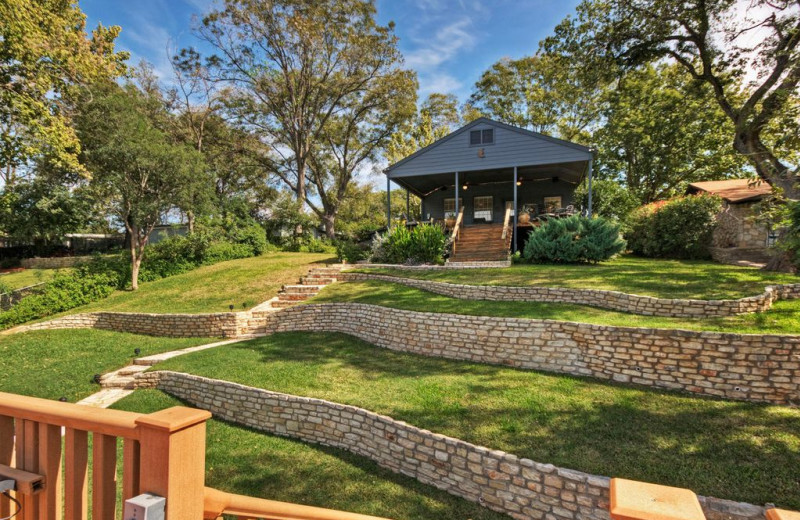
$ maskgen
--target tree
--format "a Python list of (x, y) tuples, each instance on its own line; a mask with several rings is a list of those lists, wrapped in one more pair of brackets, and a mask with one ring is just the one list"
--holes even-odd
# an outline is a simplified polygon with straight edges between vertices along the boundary
[(391, 137), (384, 154), (389, 163), (393, 164), (440, 139), (457, 128), (461, 124), (457, 97), (451, 94), (431, 93), (425, 100), (419, 110), (413, 118), (409, 118)]
[(4, 200), (0, 204), (4, 209), (0, 226), (10, 238), (22, 242), (42, 246), (64, 239), (65, 234), (78, 231), (87, 226), (91, 209), (91, 198), (86, 196), (85, 190), (72, 190), (61, 184), (48, 182), (40, 177), (29, 180), (25, 180), (8, 187), (0, 197)]
[(593, 71), (575, 68), (565, 59), (559, 56), (539, 53), (514, 60), (504, 58), (494, 64), (481, 75), (470, 98), (470, 103), (491, 117), (510, 124), (568, 140), (588, 142), (592, 127), (598, 120), (605, 85)]
[[(386, 193), (382, 190), (375, 191), (374, 187), (368, 184), (362, 184), (352, 183), (348, 188), (346, 196), (340, 208), (338, 229), (343, 234), (361, 240), (369, 239), (375, 231), (386, 227)], [(391, 199), (391, 213), (393, 220), (400, 220), (404, 215), (409, 219), (420, 213), (420, 201), (415, 197), (411, 197), (409, 211), (410, 215), (406, 215), (405, 190), (392, 190)]]
[(158, 127), (164, 124), (160, 119), (169, 117), (164, 108), (162, 99), (141, 91), (131, 84), (120, 87), (115, 84), (105, 84), (94, 89), (91, 99), (84, 102), (77, 118), (79, 136), (83, 145), (83, 158), (92, 175), (90, 187), (104, 200), (108, 201), (112, 211), (123, 223), (130, 237), (131, 275), (132, 290), (138, 289), (138, 274), (150, 233), (168, 211), (176, 206), (176, 201), (183, 200), (185, 192), (196, 190), (203, 177), (202, 156), (195, 150), (184, 144), (174, 142), (166, 132)]
[(211, 58), (221, 78), (237, 88), (232, 93), (234, 112), (242, 125), (267, 137), (276, 152), (282, 155), (282, 161), (267, 161), (272, 172), (293, 191), (300, 202), (307, 200), (308, 167), (315, 143), (324, 137), (329, 120), (345, 108), (349, 98), (363, 91), (364, 85), (376, 72), (386, 66), (384, 49), (396, 47), (391, 25), (382, 27), (375, 22), (374, 2), (363, 0), (283, 0), (266, 2), (255, 0), (227, 0), (222, 8), (206, 16), (198, 30), (198, 35), (215, 48), (219, 55)]
[(616, 88), (607, 90), (603, 115), (604, 123), (592, 137), (598, 149), (598, 177), (618, 179), (644, 204), (682, 194), (689, 182), (739, 177), (744, 174), (744, 158), (733, 150), (728, 142), (734, 127), (713, 99), (707, 86), (683, 74), (678, 65), (662, 64), (657, 66), (649, 65), (631, 72), (620, 81)]
[(800, 78), (800, 4), (795, 0), (754, 0), (747, 6), (733, 0), (690, 0), (683, 2), (666, 2), (658, 0), (616, 0), (598, 1), (584, 0), (578, 7), (576, 16), (565, 19), (556, 29), (554, 35), (542, 43), (548, 53), (565, 56), (589, 69), (614, 73), (621, 68), (630, 69), (665, 58), (679, 64), (689, 76), (709, 86), (718, 105), (734, 125), (729, 138), (736, 150), (751, 163), (759, 177), (779, 189), (791, 200), (800, 197), (798, 186), (799, 166), (790, 167), (786, 158), (778, 156), (781, 147), (765, 132), (796, 103)]
[[(631, 212), (641, 204), (638, 198), (629, 190), (616, 181), (609, 179), (594, 179), (592, 185), (592, 200), (593, 216), (603, 217), (617, 221), (624, 221)], [(588, 187), (586, 181), (575, 189), (575, 203), (582, 208), (588, 208)]]
[(85, 31), (86, 18), (74, 0), (4, 0), (0, 5), (0, 85), (0, 161), (0, 177), (6, 185), (12, 185), (19, 174), (18, 169), (36, 158), (52, 162), (59, 168), (75, 172), (84, 172), (78, 159), (80, 144), (72, 126), (70, 115), (70, 101), (80, 86), (104, 78), (113, 78), (123, 73), (128, 54), (124, 52), (114, 53), (114, 42), (121, 29), (117, 25), (109, 28), (98, 25), (89, 39)]

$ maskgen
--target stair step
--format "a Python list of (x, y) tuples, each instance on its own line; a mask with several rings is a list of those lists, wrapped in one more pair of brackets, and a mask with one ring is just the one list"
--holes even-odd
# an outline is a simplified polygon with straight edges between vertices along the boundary
[(145, 371), (149, 367), (140, 365), (134, 364), (118, 370), (116, 374), (120, 376), (129, 376)]
[(278, 301), (286, 301), (293, 302), (306, 300), (316, 295), (316, 293), (289, 293), (283, 292), (285, 293), (279, 293), (278, 297)]
[(333, 278), (326, 278), (307, 276), (302, 278), (302, 285), (327, 285), (335, 282), (337, 280)]
[(291, 306), (296, 304), (298, 302), (294, 301), (279, 300), (277, 301), (273, 301), (272, 304), (273, 308), (283, 308)]
[(285, 292), (298, 293), (315, 293), (322, 289), (325, 285), (284, 285), (281, 290)]

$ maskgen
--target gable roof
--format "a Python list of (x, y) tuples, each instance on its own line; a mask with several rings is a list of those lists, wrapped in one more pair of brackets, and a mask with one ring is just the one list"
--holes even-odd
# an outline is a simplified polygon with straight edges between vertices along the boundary
[(738, 203), (759, 200), (768, 195), (772, 192), (772, 186), (766, 182), (762, 181), (754, 183), (749, 179), (730, 179), (732, 180), (709, 181), (693, 183), (689, 183), (689, 192), (695, 193), (700, 191), (719, 196), (725, 200), (732, 203)]
[(485, 117), (481, 117), (475, 120), (432, 143), (384, 169), (383, 172), (387, 174), (398, 167), (468, 131), (474, 127), (483, 124), (494, 126), (524, 135), (536, 138), (583, 152), (592, 155), (593, 151), (591, 148), (575, 143), (511, 125)]

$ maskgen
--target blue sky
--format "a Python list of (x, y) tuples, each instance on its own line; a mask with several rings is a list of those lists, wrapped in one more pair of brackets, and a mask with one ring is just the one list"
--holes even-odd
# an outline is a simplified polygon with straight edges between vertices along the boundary
[[(384, 23), (393, 20), (396, 24), (396, 30), (407, 65), (418, 72), (420, 83), (420, 98), (433, 91), (456, 94), (462, 101), (468, 97), (476, 80), (493, 63), (504, 56), (517, 57), (535, 52), (540, 39), (550, 34), (554, 26), (565, 16), (573, 12), (579, 0), (377, 0), (379, 22)], [(142, 58), (151, 62), (163, 80), (169, 81), (168, 50), (189, 46), (202, 47), (192, 34), (193, 17), (208, 11), (214, 5), (212, 0), (80, 0), (80, 6), (87, 15), (90, 27), (101, 21), (105, 25), (120, 25), (123, 29), (117, 45), (133, 54), (133, 64)]]

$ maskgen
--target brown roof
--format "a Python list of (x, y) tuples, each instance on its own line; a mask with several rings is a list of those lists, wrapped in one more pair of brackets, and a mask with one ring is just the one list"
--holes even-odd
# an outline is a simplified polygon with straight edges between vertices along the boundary
[(755, 183), (750, 179), (734, 179), (729, 180), (698, 182), (689, 184), (689, 193), (695, 193), (701, 191), (717, 195), (729, 202), (734, 203), (739, 203), (754, 200), (758, 200), (771, 193), (772, 187), (767, 183), (763, 181), (759, 181)]

